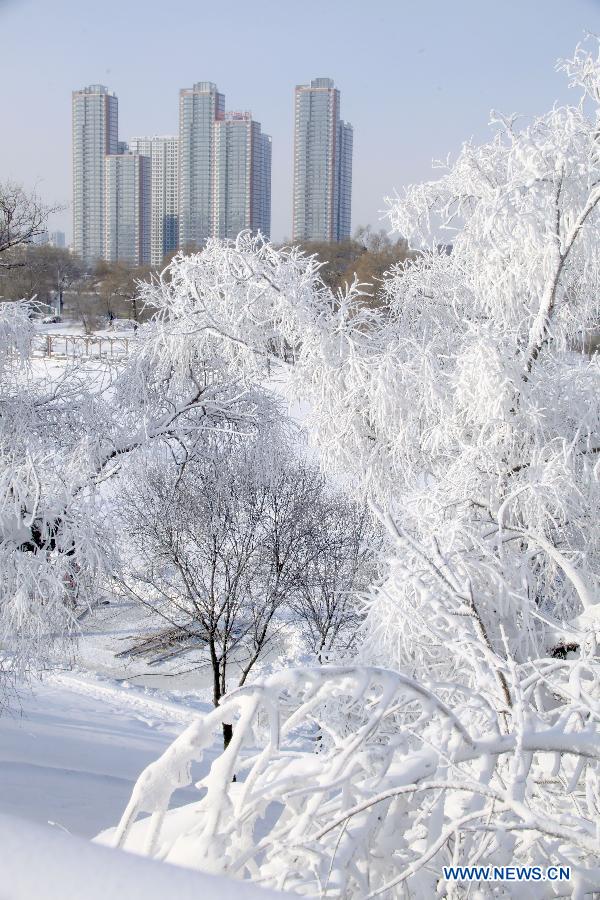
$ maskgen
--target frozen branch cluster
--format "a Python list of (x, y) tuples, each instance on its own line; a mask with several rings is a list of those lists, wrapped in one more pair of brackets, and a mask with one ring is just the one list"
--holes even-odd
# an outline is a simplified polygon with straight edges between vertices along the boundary
[[(270, 886), (323, 897), (435, 896), (442, 865), (534, 863), (571, 865), (575, 897), (600, 883), (595, 860), (599, 849), (600, 782), (597, 775), (600, 750), (597, 737), (598, 672), (588, 661), (547, 660), (518, 667), (500, 664), (514, 703), (509, 711), (499, 694), (473, 691), (460, 684), (425, 682), (379, 667), (287, 670), (231, 693), (214, 712), (192, 724), (139, 779), (112, 843), (180, 864), (252, 879)], [(212, 744), (222, 721), (235, 720), (232, 742), (198, 787), (206, 790), (200, 804), (165, 815), (173, 790), (191, 782), (190, 768)], [(549, 896), (538, 888), (526, 896)], [(554, 696), (552, 713), (547, 710), (549, 696)], [(134, 824), (141, 812), (152, 816)], [(243, 783), (231, 784), (234, 773)]]
[[(0, 303), (0, 571), (2, 575), (0, 582), (0, 709), (6, 700), (6, 688), (20, 673), (47, 661), (53, 644), (61, 644), (75, 628), (77, 606), (84, 596), (92, 574), (103, 568), (106, 549), (99, 527), (90, 521), (90, 498), (82, 493), (77, 503), (71, 503), (70, 485), (78, 479), (82, 453), (69, 431), (77, 426), (77, 409), (68, 407), (80, 394), (77, 378), (63, 394), (61, 378), (51, 387), (34, 384), (29, 361), (32, 328), (27, 304)], [(57, 440), (57, 431), (63, 429), (63, 440)]]

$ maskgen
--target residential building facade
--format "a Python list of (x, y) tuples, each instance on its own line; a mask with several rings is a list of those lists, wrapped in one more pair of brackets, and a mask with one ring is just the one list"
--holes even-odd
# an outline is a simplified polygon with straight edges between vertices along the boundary
[(349, 238), (351, 225), (352, 158), (353, 142), (352, 126), (340, 120), (340, 95), (331, 78), (316, 78), (308, 85), (297, 85), (295, 91), (293, 218), (292, 235), (296, 241), (338, 241)]
[(105, 160), (105, 242), (103, 255), (105, 260), (112, 262), (122, 261), (134, 266), (150, 263), (151, 162), (150, 158), (141, 154), (127, 153), (123, 154), (106, 155)]
[(105, 156), (118, 153), (118, 98), (103, 85), (95, 84), (73, 92), (72, 97), (73, 192), (73, 250), (86, 264), (91, 266), (104, 255), (105, 235)]
[(272, 161), (272, 139), (270, 135), (260, 133), (260, 140), (262, 145), (260, 158), (257, 164), (257, 170), (260, 170), (260, 181), (261, 187), (258, 194), (259, 200), (259, 211), (257, 215), (258, 227), (263, 235), (270, 240), (271, 234), (271, 183)]
[(337, 154), (337, 202), (338, 206), (337, 213), (337, 240), (341, 241), (349, 239), (351, 235), (352, 172), (353, 146), (353, 126), (341, 120), (338, 127)]
[(213, 82), (197, 82), (192, 88), (180, 90), (179, 110), (179, 247), (184, 248), (201, 248), (211, 233), (214, 219), (213, 200), (215, 122), (223, 120), (225, 112), (225, 99)]
[(234, 238), (245, 228), (270, 238), (271, 220), (271, 137), (262, 133), (260, 123), (254, 121), (250, 113), (225, 113), (225, 99), (213, 82), (203, 81), (179, 92), (179, 136), (135, 136), (127, 142), (118, 138), (118, 98), (103, 85), (91, 85), (73, 93), (73, 250), (90, 268), (100, 259), (161, 267), (166, 257), (178, 249), (201, 249), (209, 237)]
[(215, 121), (213, 186), (212, 207), (213, 216), (211, 232), (214, 237), (225, 239), (235, 239), (241, 230), (249, 229), (256, 233), (261, 232), (267, 239), (270, 235), (271, 138), (261, 133), (261, 124), (253, 120), (250, 112), (227, 112), (223, 118)]
[(160, 267), (165, 257), (175, 251), (179, 245), (179, 220), (178, 213), (179, 203), (178, 180), (179, 156), (179, 139), (174, 136), (153, 136), (149, 137), (134, 137), (129, 140), (130, 152), (149, 158), (151, 171), (151, 195), (150, 262), (152, 266)]

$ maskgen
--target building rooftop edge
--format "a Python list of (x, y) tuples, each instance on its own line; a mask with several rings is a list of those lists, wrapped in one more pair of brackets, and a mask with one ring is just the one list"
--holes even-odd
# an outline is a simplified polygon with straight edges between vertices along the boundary
[(115, 92), (109, 91), (107, 87), (101, 84), (91, 84), (82, 88), (74, 89), (72, 93), (75, 94), (92, 94), (105, 95), (115, 97), (117, 96)]
[(153, 140), (157, 139), (164, 140), (179, 140), (179, 135), (160, 135), (154, 134), (152, 135), (135, 135), (128, 138), (129, 141), (144, 140)]

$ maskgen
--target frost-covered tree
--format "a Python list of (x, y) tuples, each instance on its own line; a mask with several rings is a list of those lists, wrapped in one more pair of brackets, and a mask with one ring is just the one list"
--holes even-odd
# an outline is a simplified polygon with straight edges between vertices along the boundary
[[(299, 596), (327, 539), (327, 524), (317, 519), (325, 484), (318, 470), (292, 458), (280, 439), (262, 431), (257, 440), (220, 441), (177, 466), (155, 463), (137, 475), (136, 483), (125, 489), (118, 506), (123, 525), (125, 565), (121, 583), (128, 594), (165, 622), (167, 628), (136, 644), (126, 653), (145, 656), (158, 663), (194, 651), (203, 657), (193, 665), (210, 670), (213, 701), (216, 707), (232, 685), (245, 683), (255, 665), (271, 652), (282, 629), (291, 624), (291, 603)], [(223, 728), (226, 744), (231, 738), (231, 728)]]
[(343, 658), (348, 659), (356, 654), (364, 613), (366, 592), (377, 577), (379, 555), (383, 546), (383, 536), (377, 522), (364, 505), (354, 503), (341, 493), (330, 490), (320, 498), (313, 511), (316, 518), (319, 538), (315, 543), (298, 590), (288, 601), (301, 636), (302, 643), (319, 663), (331, 662)]
[[(320, 660), (353, 642), (362, 616), (354, 591), (365, 589), (374, 570), (374, 552), (366, 545), (372, 518), (327, 486), (319, 469), (293, 454), (281, 429), (262, 429), (256, 437), (219, 440), (203, 447), (196, 455), (175, 461), (155, 455), (145, 466), (136, 465), (136, 478), (122, 489), (114, 507), (122, 536), (123, 567), (119, 582), (126, 595), (145, 607), (155, 628), (118, 655), (149, 660), (152, 666), (193, 654), (194, 661), (185, 660), (184, 667), (211, 672), (212, 699), (216, 707), (232, 685), (243, 685), (258, 663), (273, 665), (287, 639), (305, 659)], [(232, 730), (227, 726), (224, 737), (228, 743)]]
[[(143, 329), (126, 364), (65, 365), (57, 369), (31, 358), (33, 328), (27, 304), (0, 303), (0, 645), (6, 679), (40, 669), (77, 633), (79, 615), (97, 600), (100, 585), (112, 570), (115, 560), (112, 548), (110, 514), (105, 498), (138, 453), (155, 444), (182, 454), (209, 440), (211, 435), (253, 431), (278, 415), (278, 405), (267, 392), (247, 382), (215, 353), (202, 357), (186, 343), (185, 337), (166, 333), (160, 320)], [(0, 703), (6, 681), (0, 685)]]
[[(490, 144), (464, 146), (457, 160), (438, 181), (411, 188), (404, 197), (389, 201), (392, 225), (423, 242), (436, 222), (452, 232), (452, 253), (431, 252), (406, 270), (395, 269), (384, 286), (395, 313), (393, 338), (386, 343), (363, 384), (372, 397), (373, 445), (390, 447), (394, 465), (378, 472), (382, 495), (402, 499), (402, 526), (455, 566), (494, 647), (501, 653), (506, 634), (511, 652), (518, 661), (579, 645), (578, 616), (591, 615), (597, 599), (600, 568), (600, 432), (599, 357), (582, 352), (600, 321), (599, 283), (600, 167), (597, 100), (598, 61), (580, 49), (573, 60), (562, 65), (583, 92), (579, 106), (560, 107), (520, 128), (516, 118), (493, 117), (497, 132)], [(412, 645), (418, 618), (427, 618), (432, 610), (408, 581), (402, 607), (414, 612), (393, 639), (397, 664), (419, 659)], [(421, 657), (426, 666), (436, 665), (447, 652), (439, 645)], [(388, 616), (384, 597), (373, 616)], [(558, 623), (572, 621), (573, 633), (563, 632)]]
[[(312, 404), (312, 428), (325, 465), (347, 472), (357, 492), (376, 503), (396, 545), (386, 580), (373, 592), (362, 632), (364, 665), (280, 673), (230, 694), (212, 714), (197, 721), (140, 779), (114, 839), (170, 859), (328, 898), (468, 896), (470, 887), (443, 881), (442, 865), (506, 863), (571, 866), (571, 882), (559, 890), (579, 898), (600, 890), (599, 706), (600, 363), (585, 347), (599, 323), (600, 271), (600, 57), (582, 47), (563, 67), (582, 99), (521, 126), (516, 119), (494, 116), (495, 136), (484, 146), (467, 145), (442, 177), (390, 201), (391, 223), (423, 251), (410, 267), (393, 269), (384, 285), (391, 313), (384, 318), (364, 308), (358, 283), (336, 296), (324, 290), (312, 263), (291, 249), (278, 252), (242, 236), (234, 247), (213, 243), (202, 256), (176, 261), (171, 286), (149, 286), (148, 295), (177, 310), (177, 320), (209, 331), (247, 366), (284, 340), (295, 354), (290, 379)], [(172, 789), (189, 781), (189, 766), (212, 741), (212, 733), (237, 712), (234, 739), (207, 776), (200, 810), (162, 826)], [(527, 884), (527, 897), (556, 896), (551, 883)], [(451, 253), (439, 251), (439, 226), (452, 229)], [(241, 750), (261, 736), (266, 717), (269, 725), (256, 756)], [(230, 775), (247, 767), (244, 783), (232, 788)], [(145, 823), (131, 824), (141, 811), (154, 813)], [(495, 896), (493, 885), (480, 885), (479, 896)]]

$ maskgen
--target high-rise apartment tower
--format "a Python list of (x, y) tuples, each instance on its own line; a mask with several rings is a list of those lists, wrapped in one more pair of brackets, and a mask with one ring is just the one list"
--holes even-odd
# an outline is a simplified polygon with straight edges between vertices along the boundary
[(330, 78), (316, 78), (308, 85), (297, 85), (295, 91), (294, 176), (293, 215), (293, 239), (299, 241), (340, 241), (350, 237), (351, 224), (352, 157), (353, 139), (352, 126), (340, 120), (340, 95)]
[(253, 120), (250, 112), (227, 112), (224, 118), (215, 122), (213, 189), (213, 210), (212, 233), (214, 237), (234, 239), (244, 229), (260, 232), (268, 239), (270, 232), (271, 138), (261, 132), (261, 124)]
[(161, 267), (164, 257), (177, 249), (179, 244), (179, 226), (178, 211), (179, 201), (178, 186), (179, 142), (176, 136), (152, 136), (150, 137), (134, 137), (129, 140), (129, 147), (131, 152), (150, 158), (151, 174), (151, 214), (150, 259), (151, 265)]
[(150, 263), (150, 193), (151, 185), (150, 158), (138, 154), (126, 153), (105, 156), (105, 237), (104, 258), (111, 262), (122, 261), (134, 266)]
[(215, 122), (223, 119), (225, 112), (225, 96), (219, 93), (215, 84), (211, 82), (198, 82), (190, 89), (181, 89), (179, 103), (179, 245), (183, 248), (190, 247), (201, 248), (211, 233), (214, 215), (213, 198)]
[(107, 154), (116, 154), (118, 150), (118, 98), (103, 85), (95, 84), (73, 92), (72, 100), (73, 156), (73, 245), (75, 253), (89, 266), (104, 256), (105, 232), (105, 161)]

